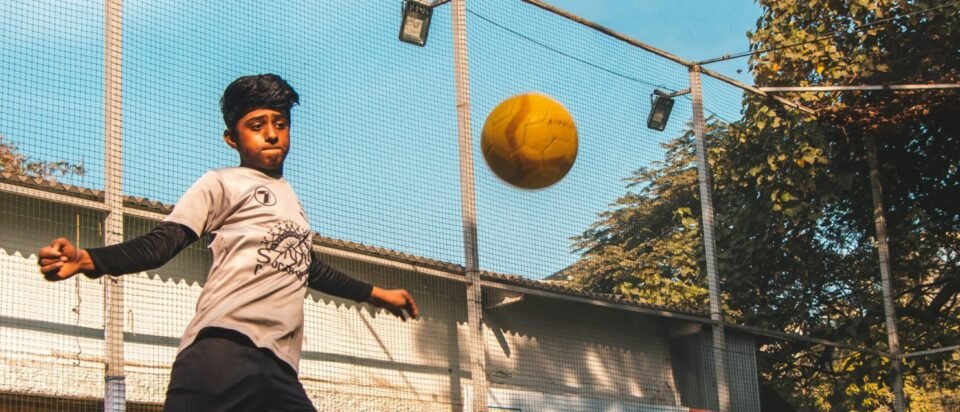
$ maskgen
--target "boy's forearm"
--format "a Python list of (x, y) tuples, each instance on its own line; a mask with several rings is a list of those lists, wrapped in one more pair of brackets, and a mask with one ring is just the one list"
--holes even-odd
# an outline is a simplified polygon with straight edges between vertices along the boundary
[(374, 287), (371, 285), (351, 277), (323, 262), (319, 255), (315, 252), (312, 252), (308, 278), (308, 287), (329, 294), (339, 297), (353, 300), (357, 302), (363, 302), (369, 299)]
[(161, 266), (171, 259), (198, 238), (189, 228), (176, 223), (164, 222), (150, 232), (137, 238), (114, 245), (83, 250), (91, 264), (89, 270), (82, 270), (88, 277), (96, 278), (106, 274), (113, 274), (117, 275), (139, 272)]

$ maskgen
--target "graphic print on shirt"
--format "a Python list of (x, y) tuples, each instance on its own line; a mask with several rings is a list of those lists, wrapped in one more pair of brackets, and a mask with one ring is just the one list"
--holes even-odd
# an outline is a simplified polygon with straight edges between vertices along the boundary
[(261, 242), (261, 247), (258, 251), (257, 264), (254, 271), (255, 275), (268, 266), (276, 269), (281, 272), (298, 276), (299, 281), (304, 281), (308, 271), (311, 243), (311, 238), (309, 230), (302, 227), (293, 221), (289, 220), (283, 220), (275, 225), (268, 233)]
[(277, 198), (270, 189), (264, 186), (258, 186), (254, 191), (253, 198), (258, 202), (263, 205), (268, 206), (274, 206), (277, 202)]

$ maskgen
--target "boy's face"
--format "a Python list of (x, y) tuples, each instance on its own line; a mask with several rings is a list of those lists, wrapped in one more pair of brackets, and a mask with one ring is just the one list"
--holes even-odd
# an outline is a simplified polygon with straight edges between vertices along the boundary
[(271, 109), (254, 109), (244, 115), (235, 126), (235, 136), (227, 129), (224, 133), (224, 139), (226, 143), (237, 150), (241, 161), (241, 166), (253, 168), (269, 174), (282, 173), (283, 162), (289, 149), (289, 120), (285, 114), (279, 111)]

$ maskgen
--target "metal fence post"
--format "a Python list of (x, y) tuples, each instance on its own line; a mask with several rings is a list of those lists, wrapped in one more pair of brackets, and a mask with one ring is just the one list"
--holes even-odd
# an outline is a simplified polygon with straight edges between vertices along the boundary
[[(105, 137), (104, 156), (105, 202), (109, 210), (105, 223), (105, 244), (109, 245), (123, 242), (122, 142), (122, 0), (106, 0), (104, 5), (105, 19), (104, 93), (105, 101)], [(105, 276), (104, 280), (105, 352), (105, 386), (104, 411), (121, 412), (125, 410), (125, 382), (123, 344), (123, 284), (119, 277)]]
[(878, 150), (874, 137), (868, 133), (864, 133), (864, 139), (867, 153), (876, 237), (875, 244), (877, 249), (879, 266), (881, 277), (883, 301), (891, 364), (894, 370), (892, 388), (894, 399), (894, 412), (902, 412), (906, 410), (902, 364), (902, 355), (900, 347), (895, 315), (894, 296), (894, 287), (890, 269), (890, 256), (882, 197), (882, 187), (879, 172)]
[(708, 282), (711, 320), (717, 322), (713, 327), (713, 355), (719, 408), (721, 412), (730, 412), (730, 403), (729, 388), (727, 381), (725, 354), (725, 337), (720, 298), (720, 286), (717, 272), (716, 251), (714, 229), (714, 215), (712, 193), (712, 186), (705, 141), (705, 121), (703, 113), (703, 104), (700, 74), (700, 67), (692, 64), (689, 71), (691, 90), (694, 132), (696, 140), (696, 157), (698, 173), (703, 227), (703, 238)]
[(467, 296), (468, 324), (470, 328), (469, 340), (471, 360), (472, 404), (473, 412), (485, 412), (486, 408), (487, 383), (485, 369), (485, 348), (482, 313), (482, 296), (479, 267), (474, 180), (472, 150), (472, 132), (470, 120), (470, 104), (466, 28), (466, 0), (452, 0), (452, 13), (456, 98), (460, 162), (461, 203), (467, 285)]

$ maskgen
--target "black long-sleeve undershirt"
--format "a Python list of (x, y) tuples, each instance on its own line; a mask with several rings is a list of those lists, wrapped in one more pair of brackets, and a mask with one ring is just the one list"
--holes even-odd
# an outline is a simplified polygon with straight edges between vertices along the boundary
[[(150, 232), (142, 236), (115, 245), (86, 249), (95, 267), (94, 271), (85, 273), (89, 278), (98, 278), (106, 274), (118, 274), (136, 273), (162, 266), (199, 238), (197, 234), (185, 225), (171, 222), (163, 222)], [(368, 300), (374, 286), (353, 278), (325, 263), (317, 252), (312, 251), (308, 274), (307, 286), (324, 293), (360, 302)]]
[(150, 232), (144, 235), (118, 244), (102, 247), (86, 249), (94, 264), (95, 269), (93, 273), (86, 273), (87, 277), (98, 278), (104, 274), (120, 274), (135, 273), (159, 267), (167, 262), (199, 238), (196, 233), (184, 225), (170, 222), (163, 222)]
[(353, 278), (325, 263), (321, 258), (319, 254), (314, 251), (311, 254), (307, 287), (335, 296), (361, 302), (366, 301), (370, 296), (372, 292), (373, 286)]

